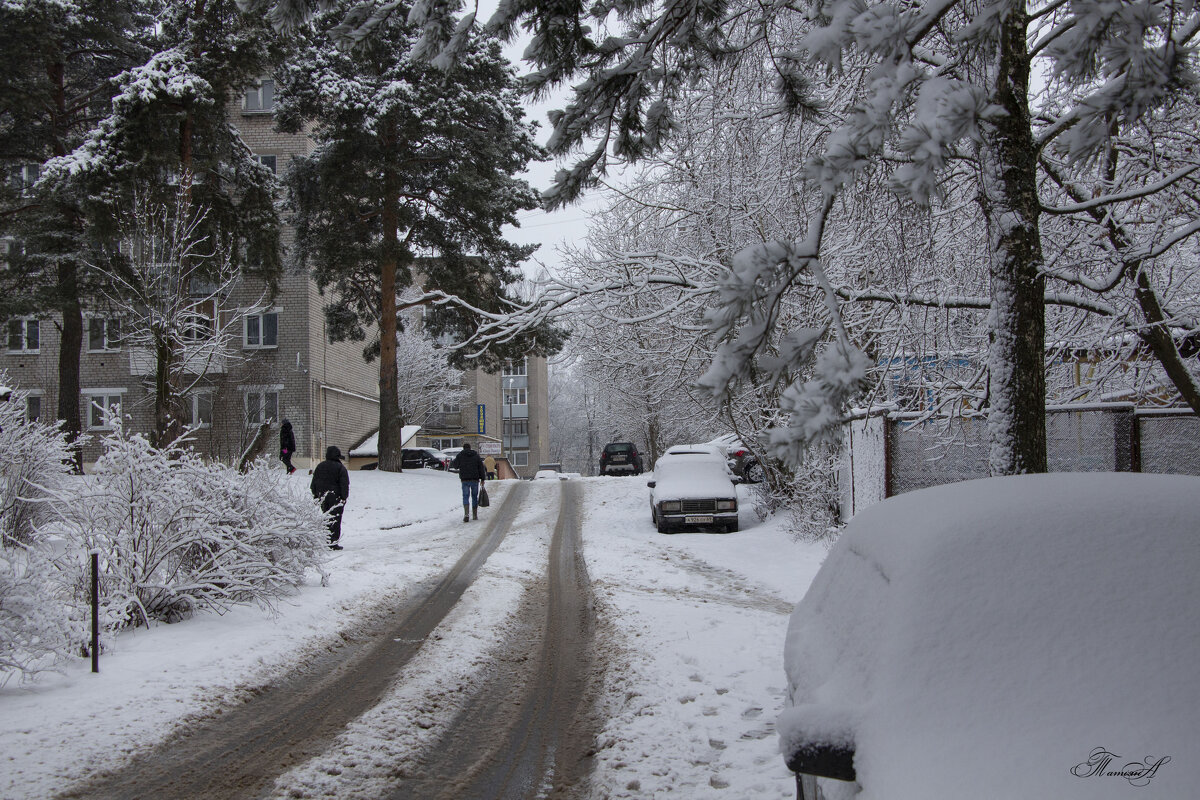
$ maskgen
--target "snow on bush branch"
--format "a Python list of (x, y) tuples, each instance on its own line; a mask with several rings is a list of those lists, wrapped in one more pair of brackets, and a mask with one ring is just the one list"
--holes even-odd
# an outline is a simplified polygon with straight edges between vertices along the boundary
[[(27, 393), (14, 389), (6, 400), (0, 400), (0, 451), (6, 455), (0, 466), (0, 686), (15, 674), (25, 679), (52, 667), (72, 649), (72, 642), (79, 640), (82, 630), (79, 613), (74, 614), (55, 592), (57, 573), (37, 538), (37, 527), (52, 515), (47, 503), (48, 492), (65, 486), (72, 457), (62, 430), (25, 417)], [(7, 384), (6, 376), (0, 372), (0, 385)]]
[[(113, 418), (113, 432), (104, 439), (105, 454), (96, 462), (95, 474), (78, 497), (58, 493), (61, 521), (73, 546), (70, 557), (82, 560), (93, 548), (101, 552), (102, 600), (115, 627), (147, 625), (153, 620), (176, 621), (196, 611), (224, 611), (238, 603), (255, 602), (266, 605), (297, 587), (308, 568), (317, 570), (325, 581), (326, 533), (323, 515), (311, 498), (290, 490), (281, 471), (270, 469), (265, 461), (256, 462), (244, 476), (225, 465), (207, 462), (185, 447), (182, 439), (156, 450), (143, 435), (126, 433), (119, 419)], [(83, 591), (84, 564), (62, 564), (66, 573), (75, 577), (77, 597)]]

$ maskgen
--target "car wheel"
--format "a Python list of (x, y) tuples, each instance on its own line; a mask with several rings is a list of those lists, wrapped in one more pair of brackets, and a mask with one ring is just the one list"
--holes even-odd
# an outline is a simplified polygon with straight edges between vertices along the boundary
[(744, 478), (747, 483), (760, 483), (763, 479), (763, 470), (760, 464), (756, 460), (747, 465), (744, 470)]

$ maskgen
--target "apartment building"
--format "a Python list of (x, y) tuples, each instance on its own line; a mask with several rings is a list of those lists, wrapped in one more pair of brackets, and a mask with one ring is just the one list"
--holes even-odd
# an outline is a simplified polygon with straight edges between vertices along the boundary
[[(196, 381), (184, 400), (196, 448), (215, 459), (232, 460), (242, 453), (263, 421), (291, 420), (297, 442), (296, 466), (312, 466), (331, 444), (346, 452), (378, 429), (378, 364), (365, 362), (360, 342), (330, 342), (326, 326), (324, 300), (306, 272), (284, 275), (278, 295), (269, 300), (263, 286), (250, 280), (237, 286), (221, 306), (202, 309), (209, 319), (185, 354), (187, 364), (196, 364)], [(520, 474), (531, 474), (549, 450), (545, 360), (532, 358), (497, 375), (472, 370), (464, 377), (472, 395), (458, 408), (436, 409), (423, 421), (419, 444), (461, 445), (463, 441), (501, 441), (505, 432), (509, 434), (505, 451)], [(98, 433), (105, 429), (103, 408), (117, 409), (134, 431), (151, 431), (154, 411), (153, 360), (148, 353), (126, 346), (121, 339), (122, 319), (96, 315), (85, 319), (85, 339), (81, 362), (81, 420), (86, 431)], [(0, 370), (8, 372), (10, 384), (29, 392), (27, 415), (51, 419), (57, 406), (58, 327), (52, 317), (6, 320), (6, 348), (0, 352)], [(267, 78), (229, 105), (230, 120), (259, 161), (275, 171), (283, 170), (291, 158), (309, 153), (313, 142), (303, 134), (282, 134), (273, 129), (274, 82)], [(94, 461), (101, 452), (95, 439), (84, 448), (85, 464)], [(219, 330), (230, 334), (220, 352), (214, 352), (213, 343)], [(293, 232), (284, 228), (284, 247), (294, 246)]]
[(432, 411), (421, 423), (422, 427), (416, 438), (417, 445), (443, 449), (462, 446), (465, 441), (483, 452), (495, 452), (505, 457), (520, 477), (531, 477), (540, 465), (548, 460), (550, 453), (547, 362), (544, 357), (527, 357), (521, 361), (507, 364), (499, 374), (489, 374), (481, 370), (468, 371), (464, 379), (471, 397), (462, 403)]

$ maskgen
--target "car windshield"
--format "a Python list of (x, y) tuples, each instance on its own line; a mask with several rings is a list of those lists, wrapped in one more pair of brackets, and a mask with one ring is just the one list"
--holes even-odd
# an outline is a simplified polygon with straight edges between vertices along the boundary
[(606, 447), (606, 451), (611, 453), (620, 452), (628, 452), (634, 449), (632, 444), (623, 443), (621, 444), (611, 444)]

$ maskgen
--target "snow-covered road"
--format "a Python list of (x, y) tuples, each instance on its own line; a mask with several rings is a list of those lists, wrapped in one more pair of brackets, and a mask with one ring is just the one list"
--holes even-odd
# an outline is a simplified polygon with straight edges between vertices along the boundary
[[(660, 536), (649, 521), (644, 481), (629, 477), (580, 480), (584, 564), (591, 578), (602, 672), (598, 710), (602, 721), (592, 771), (581, 795), (595, 797), (790, 797), (794, 786), (777, 753), (771, 724), (782, 703), (782, 642), (791, 604), (800, 599), (825, 550), (792, 542), (778, 522), (760, 523), (746, 506), (741, 534)], [(180, 728), (258, 695), (297, 665), (312, 662), (380, 621), (375, 615), (414, 599), (456, 562), (479, 534), (480, 526), (460, 522), (456, 476), (422, 471), (401, 474), (353, 472), (344, 550), (334, 557), (331, 587), (308, 586), (274, 615), (251, 608), (121, 636), (95, 676), (81, 663), (34, 686), (8, 686), (0, 694), (0, 798), (45, 797), (106, 769), (116, 768)], [(449, 614), (406, 664), (377, 704), (351, 722), (323, 750), (275, 779), (273, 794), (279, 797), (388, 797), (405, 777), (420, 776), (468, 698), (484, 683), (521, 627), (529, 587), (545, 578), (561, 488), (555, 481), (531, 484), (510, 530)], [(494, 484), (492, 514), (515, 484)]]

